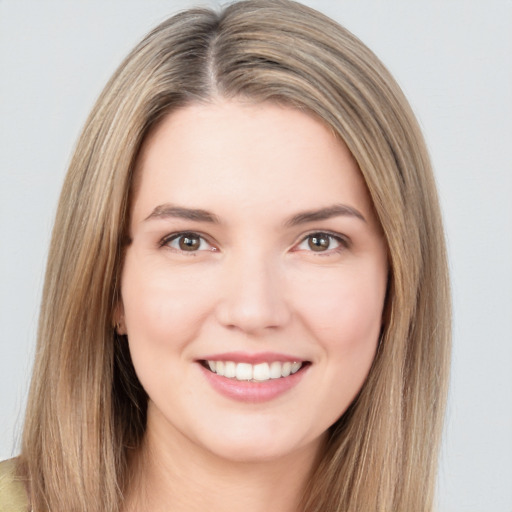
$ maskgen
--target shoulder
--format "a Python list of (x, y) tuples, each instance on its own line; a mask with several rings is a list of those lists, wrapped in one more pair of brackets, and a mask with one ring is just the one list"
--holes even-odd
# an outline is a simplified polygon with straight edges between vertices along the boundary
[(0, 512), (26, 512), (28, 509), (28, 502), (24, 484), (20, 479), (16, 477), (15, 471), (16, 463), (16, 459), (12, 459), (0, 462)]

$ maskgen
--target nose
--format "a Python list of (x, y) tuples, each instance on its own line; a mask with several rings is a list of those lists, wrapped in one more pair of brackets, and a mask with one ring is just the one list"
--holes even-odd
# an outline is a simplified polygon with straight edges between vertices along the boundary
[(289, 322), (291, 315), (289, 304), (285, 297), (284, 280), (283, 272), (277, 263), (258, 255), (252, 255), (226, 264), (223, 281), (220, 287), (220, 292), (216, 312), (217, 320), (224, 326), (231, 329), (237, 329), (248, 334), (256, 334), (281, 328)]

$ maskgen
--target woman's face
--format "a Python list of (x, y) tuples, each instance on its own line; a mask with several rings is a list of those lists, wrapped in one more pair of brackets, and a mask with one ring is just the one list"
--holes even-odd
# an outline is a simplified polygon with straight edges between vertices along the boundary
[(361, 174), (348, 149), (319, 121), (292, 108), (221, 100), (212, 104), (188, 106), (169, 115), (147, 139), (139, 158), (130, 226), (131, 243), (127, 250), (122, 276), (121, 330), (127, 334), (132, 358), (138, 376), (149, 397), (148, 428), (173, 442), (191, 443), (197, 448), (231, 460), (269, 460), (319, 445), (326, 430), (342, 415), (361, 388), (374, 358), (379, 336), (387, 279), (386, 247)]

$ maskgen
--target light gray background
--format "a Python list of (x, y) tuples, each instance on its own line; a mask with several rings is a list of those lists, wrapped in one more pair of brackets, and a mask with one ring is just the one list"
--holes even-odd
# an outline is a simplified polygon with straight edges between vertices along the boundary
[[(439, 512), (512, 512), (512, 206), (512, 2), (507, 0), (383, 1), (307, 1), (303, 2), (327, 13), (355, 33), (379, 55), (404, 88), (423, 127), (435, 167), (445, 217), (454, 295), (454, 350), (452, 383), (439, 485)], [(60, 186), (78, 133), (101, 88), (127, 52), (154, 25), (175, 11), (194, 5), (217, 5), (221, 2), (134, 0), (43, 1), (0, 0), (0, 460), (16, 454), (33, 353), (39, 302), (48, 242)]]

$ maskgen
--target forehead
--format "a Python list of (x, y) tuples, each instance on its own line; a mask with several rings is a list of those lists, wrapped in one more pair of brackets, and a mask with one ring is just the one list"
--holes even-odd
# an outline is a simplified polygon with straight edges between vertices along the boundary
[(223, 100), (214, 103), (189, 105), (169, 114), (149, 135), (143, 145), (137, 164), (138, 183), (135, 192), (135, 212), (154, 207), (156, 203), (173, 202), (209, 208), (239, 204), (273, 209), (277, 203), (281, 206), (312, 208), (318, 207), (318, 202), (334, 203), (343, 201), (355, 203), (368, 212), (371, 208), (365, 184), (357, 165), (346, 146), (323, 122), (299, 110), (268, 103), (257, 104)]

